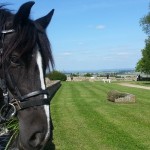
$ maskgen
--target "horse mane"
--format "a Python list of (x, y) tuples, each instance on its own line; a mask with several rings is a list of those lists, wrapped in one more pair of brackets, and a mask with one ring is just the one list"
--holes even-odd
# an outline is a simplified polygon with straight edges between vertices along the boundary
[(25, 24), (19, 25), (13, 21), (14, 19), (14, 14), (11, 13), (11, 11), (3, 7), (6, 5), (1, 5), (0, 8), (0, 32), (5, 27), (7, 23), (10, 19), (14, 22), (9, 29), (14, 29), (15, 31), (15, 35), (14, 37), (10, 42), (8, 46), (7, 44), (7, 48), (4, 54), (4, 60), (9, 57), (9, 56), (12, 52), (16, 51), (19, 53), (20, 57), (22, 57), (28, 62), (27, 54), (28, 55), (32, 54), (33, 50), (35, 50), (36, 45), (38, 44), (39, 48), (41, 54), (43, 59), (43, 62), (44, 72), (48, 66), (50, 69), (50, 64), (53, 69), (54, 67), (54, 62), (51, 49), (50, 43), (47, 36), (45, 31), (44, 30), (39, 24), (34, 21), (30, 19), (27, 20)]
[(6, 21), (6, 19), (12, 15), (8, 9), (7, 9), (3, 7), (7, 5), (2, 4), (4, 5), (0, 5), (0, 31), (2, 31), (2, 28)]

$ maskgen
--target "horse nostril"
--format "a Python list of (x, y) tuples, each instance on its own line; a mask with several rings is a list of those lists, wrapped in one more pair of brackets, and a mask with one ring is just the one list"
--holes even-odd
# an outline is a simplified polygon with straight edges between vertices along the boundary
[(40, 132), (36, 132), (38, 133), (34, 133), (30, 138), (29, 141), (29, 145), (32, 147), (36, 148), (37, 147), (41, 147), (42, 145), (41, 146), (43, 139), (44, 141), (44, 134)]

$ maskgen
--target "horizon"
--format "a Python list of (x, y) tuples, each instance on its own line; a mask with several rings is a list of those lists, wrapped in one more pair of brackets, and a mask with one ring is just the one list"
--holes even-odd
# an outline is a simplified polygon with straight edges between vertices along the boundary
[(79, 73), (77, 72), (82, 73), (92, 73), (105, 72), (119, 72), (126, 71), (124, 72), (131, 71), (131, 72), (136, 70), (132, 68), (121, 68), (119, 69), (105, 69), (91, 70), (64, 70), (59, 72), (68, 73)]

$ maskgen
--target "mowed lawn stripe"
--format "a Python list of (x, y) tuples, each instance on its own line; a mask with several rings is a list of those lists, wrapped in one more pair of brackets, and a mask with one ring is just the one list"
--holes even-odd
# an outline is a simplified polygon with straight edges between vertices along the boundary
[[(111, 110), (112, 106), (108, 109), (103, 109), (103, 106), (101, 102), (99, 106), (100, 113), (95, 112), (92, 105), (88, 104), (85, 106), (88, 106), (88, 110), (90, 110), (90, 112), (83, 111), (83, 112), (85, 116), (83, 117), (90, 116), (91, 113), (91, 117), (88, 118), (95, 118), (91, 125), (95, 131), (96, 133), (99, 129), (99, 133), (103, 134), (103, 139), (106, 139), (107, 144), (109, 145), (116, 146), (116, 148), (121, 149), (135, 149), (133, 148), (140, 149), (145, 149), (146, 147), (138, 141), (137, 141), (128, 134), (125, 130), (121, 128), (119, 124), (115, 124), (112, 122), (110, 122), (111, 117), (107, 118), (105, 114), (105, 113), (108, 114), (106, 110)], [(98, 101), (101, 96), (99, 96), (102, 95), (103, 95), (102, 91), (106, 91), (104, 86), (100, 86), (98, 91), (94, 87), (95, 83), (91, 86), (85, 85), (86, 84), (81, 84), (79, 90), (79, 87), (75, 90), (82, 91), (84, 90), (80, 88), (83, 87), (85, 87), (84, 88), (88, 94), (93, 95), (93, 97), (97, 97), (97, 99)], [(99, 95), (99, 90), (101, 91), (101, 94)], [(82, 97), (82, 93), (80, 93), (81, 98)], [(81, 108), (80, 110), (82, 110), (82, 105)], [(105, 96), (106, 97), (106, 93), (105, 94), (104, 92)], [(104, 103), (104, 104), (105, 105), (107, 103)], [(105, 101), (106, 101), (106, 99), (105, 97)], [(83, 100), (86, 101), (86, 99)], [(106, 106), (111, 106), (109, 105), (108, 105)], [(113, 115), (112, 118), (114, 118)], [(86, 114), (89, 113), (88, 115)]]
[[(88, 82), (65, 82), (55, 96), (52, 102), (52, 114), (55, 128), (54, 137), (54, 142), (56, 146), (56, 149), (72, 150), (74, 149), (81, 150), (79, 149), (95, 150), (99, 149), (106, 150), (125, 149), (132, 150), (136, 149), (140, 149), (147, 150), (150, 142), (146, 141), (147, 134), (143, 136), (140, 136), (142, 131), (150, 131), (146, 124), (144, 128), (147, 128), (144, 130), (142, 125), (143, 124), (139, 122), (138, 117), (133, 113), (137, 111), (137, 108), (131, 113), (132, 108), (137, 107), (136, 104), (123, 104), (119, 105), (107, 101), (107, 92), (111, 89), (115, 88), (116, 85), (110, 84), (101, 84), (97, 82), (92, 83)], [(137, 118), (137, 120), (130, 120), (130, 116), (132, 119)], [(141, 129), (141, 132), (137, 131), (137, 129)], [(133, 133), (131, 132), (133, 127)]]
[[(56, 137), (57, 140), (56, 141), (54, 140), (56, 147), (56, 149), (72, 150), (77, 149), (99, 149), (95, 140), (94, 137), (88, 135), (92, 132), (88, 133), (88, 128), (85, 122), (84, 123), (84, 118), (82, 118), (76, 109), (75, 100), (80, 98), (76, 96), (71, 84), (66, 84), (65, 86), (63, 85), (56, 95), (54, 99), (55, 102), (56, 100), (56, 103), (52, 104), (52, 116), (54, 113), (55, 117), (54, 119), (53, 117), (54, 127), (55, 125), (55, 130), (60, 130), (57, 132), (55, 132), (54, 137)], [(58, 101), (59, 99), (59, 103)]]
[[(118, 125), (118, 128), (121, 128), (135, 139), (139, 142), (145, 145), (144, 147), (148, 149), (150, 148), (150, 136), (147, 134), (150, 133), (150, 125), (149, 127), (150, 121), (150, 106), (145, 100), (145, 103), (141, 102), (144, 99), (140, 97), (144, 95), (148, 97), (148, 95), (150, 96), (149, 92), (146, 90), (144, 90), (142, 95), (141, 96), (139, 95), (140, 89), (134, 89), (135, 91), (133, 92), (133, 88), (131, 88), (132, 95), (133, 93), (135, 94), (137, 98), (137, 102), (132, 104), (118, 104), (112, 103), (107, 101), (107, 92), (111, 89), (117, 89), (115, 86), (115, 84), (101, 84), (101, 86), (95, 82), (92, 86), (94, 90), (93, 92), (99, 91), (99, 88), (107, 88), (107, 91), (105, 91), (105, 97), (104, 102), (108, 102), (107, 104), (96, 108), (98, 112), (99, 112), (105, 116), (108, 120), (117, 125)], [(126, 92), (127, 92), (131, 91), (128, 88)], [(120, 89), (121, 90), (120, 86), (118, 89), (119, 90)]]

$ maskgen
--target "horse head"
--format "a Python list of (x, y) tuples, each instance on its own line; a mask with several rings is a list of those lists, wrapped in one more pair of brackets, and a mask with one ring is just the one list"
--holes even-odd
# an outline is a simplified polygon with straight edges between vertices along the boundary
[(35, 3), (31, 1), (24, 4), (20, 7), (16, 14), (12, 14), (8, 9), (5, 9), (2, 5), (0, 8), (0, 72), (0, 78), (4, 80), (3, 86), (4, 86), (3, 92), (5, 103), (4, 108), (11, 105), (16, 112), (16, 115), (19, 121), (19, 134), (17, 139), (14, 144), (15, 148), (27, 150), (38, 150), (43, 148), (45, 144), (48, 140), (50, 136), (50, 118), (49, 97), (46, 89), (45, 80), (45, 75), (47, 67), (51, 65), (53, 69), (54, 63), (51, 50), (50, 45), (48, 38), (46, 34), (46, 29), (50, 22), (54, 12), (52, 9), (47, 15), (36, 20), (32, 20), (29, 18), (31, 9), (34, 4)]

